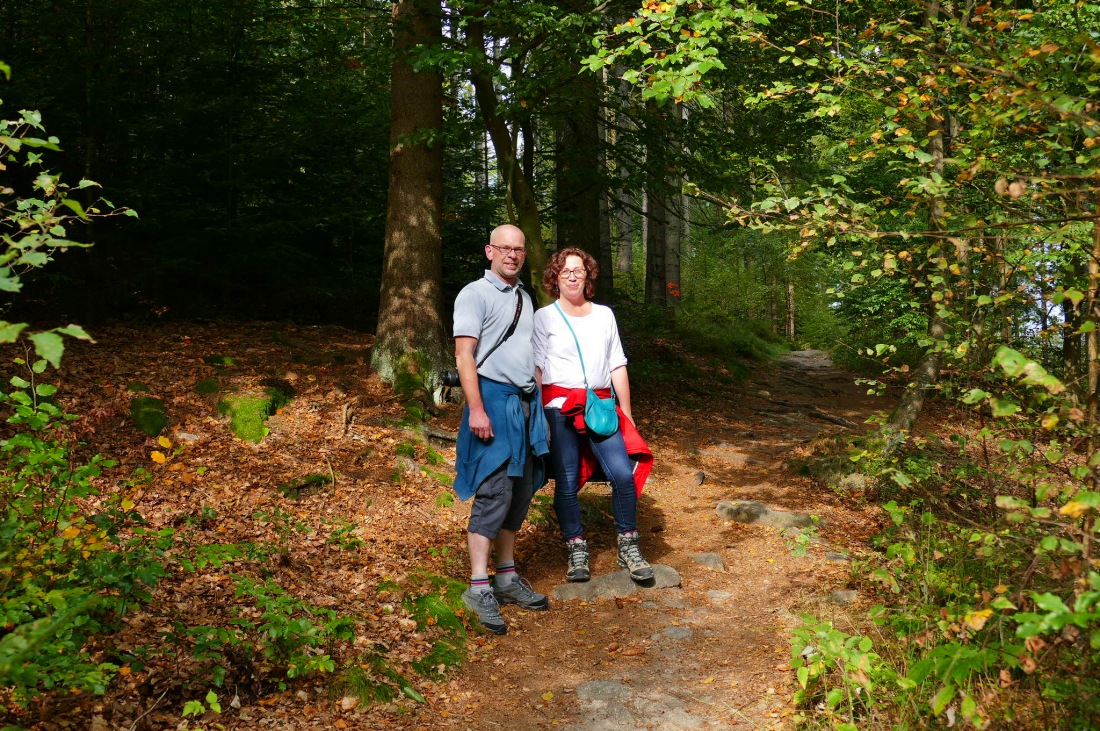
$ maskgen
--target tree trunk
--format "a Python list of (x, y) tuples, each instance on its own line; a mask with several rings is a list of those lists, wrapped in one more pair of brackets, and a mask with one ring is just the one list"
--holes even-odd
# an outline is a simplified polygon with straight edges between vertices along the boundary
[[(915, 369), (913, 377), (903, 393), (898, 405), (880, 434), (884, 437), (884, 455), (891, 453), (906, 440), (922, 409), (928, 392), (936, 386), (939, 378), (941, 361), (940, 352), (941, 342), (947, 337), (947, 328), (940, 309), (946, 305), (946, 299), (948, 271), (945, 267), (942, 271), (944, 282), (933, 288), (928, 306), (928, 335), (931, 343)], [(934, 114), (929, 116), (929, 150), (932, 157), (929, 168), (932, 175), (943, 175), (945, 159), (943, 138), (944, 126), (943, 116)], [(934, 195), (929, 201), (929, 229), (934, 232), (944, 230), (944, 200)], [(929, 247), (935, 249), (943, 244), (938, 240), (934, 240)], [(934, 5), (929, 12), (934, 14), (938, 8)]]
[[(1086, 334), (1087, 361), (1088, 365), (1087, 415), (1089, 424), (1096, 424), (1100, 399), (1100, 332), (1096, 327)], [(1087, 309), (1089, 320), (1100, 325), (1100, 220), (1093, 223), (1092, 253), (1088, 263), (1088, 282)], [(1100, 214), (1100, 196), (1098, 196), (1096, 207)]]
[[(617, 172), (620, 183), (614, 194), (615, 206), (615, 241), (617, 248), (615, 263), (617, 271), (623, 273), (630, 272), (633, 267), (634, 225), (634, 213), (635, 201), (627, 186), (631, 174), (624, 164), (623, 155), (616, 155)], [(616, 127), (614, 144), (620, 144), (620, 129), (631, 129), (635, 126), (626, 114), (618, 114), (616, 120)], [(620, 83), (617, 97), (620, 107), (625, 108), (629, 101), (631, 85), (624, 81)], [(624, 69), (617, 66), (615, 75), (621, 79)]]
[(442, 75), (433, 67), (416, 71), (407, 59), (407, 50), (418, 45), (436, 45), (441, 41), (441, 0), (397, 0), (393, 8), (395, 57), (392, 65), (391, 154), (383, 271), (377, 338), (372, 352), (371, 369), (391, 384), (401, 372), (419, 372), (430, 391), (438, 382), (438, 374), (447, 367), (444, 344), (441, 285), (442, 268), (443, 157), (441, 144), (442, 118)]
[[(514, 224), (521, 228), (526, 237), (527, 265), (532, 283), (539, 280), (548, 258), (542, 236), (541, 221), (537, 202), (530, 180), (524, 174), (519, 164), (515, 142), (509, 133), (507, 122), (499, 111), (499, 100), (490, 71), (491, 65), (485, 50), (483, 16), (475, 15), (468, 21), (466, 37), (471, 59), (471, 78), (480, 113), (490, 136), (496, 156), (499, 173), (506, 184), (510, 210), (514, 210)], [(541, 287), (532, 286), (542, 304), (548, 304), (548, 298)]]
[[(578, 81), (573, 83), (569, 110), (559, 121), (556, 137), (555, 171), (557, 196), (556, 214), (558, 247), (577, 246), (600, 261), (601, 257), (600, 236), (600, 200), (602, 196), (599, 160), (599, 115), (596, 92), (592, 84)], [(603, 300), (608, 294), (605, 280), (601, 277), (597, 281), (597, 295)]]
[(666, 197), (663, 191), (652, 188), (647, 190), (645, 303), (663, 307), (667, 306), (666, 267), (666, 256), (668, 212), (665, 205)]
[(795, 326), (796, 321), (795, 316), (795, 289), (793, 281), (788, 278), (786, 282), (786, 300), (787, 304), (786, 331), (786, 338), (793, 343), (796, 337)]

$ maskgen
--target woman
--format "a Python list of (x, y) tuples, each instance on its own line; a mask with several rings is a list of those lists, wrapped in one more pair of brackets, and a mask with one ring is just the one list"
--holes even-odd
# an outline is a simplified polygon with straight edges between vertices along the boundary
[[(612, 503), (617, 532), (618, 564), (628, 569), (635, 582), (652, 579), (655, 573), (640, 551), (637, 524), (637, 498), (652, 467), (652, 454), (639, 435), (632, 419), (627, 364), (612, 309), (591, 302), (599, 266), (591, 256), (578, 248), (565, 248), (553, 254), (543, 274), (543, 287), (557, 302), (536, 312), (534, 342), (536, 378), (540, 386), (550, 435), (551, 457), (556, 484), (553, 504), (566, 542), (568, 558), (567, 581), (577, 582), (590, 579), (588, 547), (582, 527), (578, 491), (596, 470), (602, 471), (612, 485)], [(584, 426), (584, 406), (589, 386), (603, 399), (612, 396), (611, 386), (618, 401), (619, 430), (607, 437), (590, 432)]]

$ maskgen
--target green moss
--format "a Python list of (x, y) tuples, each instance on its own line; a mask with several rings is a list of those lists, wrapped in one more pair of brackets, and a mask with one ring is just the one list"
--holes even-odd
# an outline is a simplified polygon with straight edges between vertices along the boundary
[(454, 478), (452, 475), (422, 467), (422, 472), (442, 484), (449, 486), (453, 485)]
[(287, 482), (279, 486), (277, 489), (279, 493), (286, 497), (297, 498), (310, 491), (330, 484), (333, 481), (329, 475), (318, 474), (314, 473), (303, 476)]
[(425, 442), (427, 461), (430, 465), (439, 466), (445, 464), (446, 460), (441, 453), (437, 451), (429, 444)]
[(410, 664), (419, 674), (437, 680), (442, 679), (443, 673), (440, 668), (446, 669), (460, 664), (466, 660), (466, 653), (462, 645), (446, 639), (441, 639), (434, 644), (430, 653), (420, 660), (414, 662)]
[(234, 435), (241, 439), (255, 443), (259, 442), (270, 432), (265, 425), (266, 418), (272, 413), (271, 405), (272, 401), (270, 394), (251, 391), (229, 395), (218, 404), (219, 413), (230, 416), (230, 427)]
[(264, 424), (268, 417), (287, 404), (294, 397), (294, 389), (286, 382), (279, 379), (266, 379), (261, 383), (263, 391), (254, 389), (227, 395), (218, 405), (219, 414), (229, 415), (231, 420), (231, 429), (238, 438), (257, 443), (270, 432)]
[(236, 365), (237, 362), (232, 358), (224, 355), (214, 355), (210, 356), (207, 356), (204, 360), (207, 364), (215, 366), (229, 366)]
[(272, 399), (272, 403), (271, 414), (288, 404), (296, 395), (296, 391), (290, 383), (284, 379), (276, 378), (265, 378), (259, 383)]
[(448, 508), (453, 506), (456, 498), (452, 492), (447, 491), (439, 494), (436, 498), (435, 503), (437, 507), (444, 508)]
[(132, 421), (138, 429), (150, 436), (158, 436), (167, 425), (167, 417), (165, 411), (165, 405), (163, 401), (154, 397), (137, 397), (132, 400), (130, 407)]
[(131, 392), (149, 392), (151, 389), (147, 384), (140, 382), (135, 381), (127, 384), (127, 390)]
[(395, 452), (397, 456), (406, 457), (412, 459), (416, 458), (415, 445), (410, 442), (403, 442), (397, 446)]
[(221, 387), (217, 379), (206, 379), (195, 384), (194, 389), (197, 393), (204, 395), (210, 395), (219, 392)]

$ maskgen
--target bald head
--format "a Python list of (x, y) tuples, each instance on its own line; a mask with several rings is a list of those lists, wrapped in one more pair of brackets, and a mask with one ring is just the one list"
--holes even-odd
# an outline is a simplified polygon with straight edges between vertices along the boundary
[(511, 224), (504, 224), (495, 228), (490, 235), (490, 244), (498, 246), (523, 247), (525, 243), (525, 236), (520, 228)]

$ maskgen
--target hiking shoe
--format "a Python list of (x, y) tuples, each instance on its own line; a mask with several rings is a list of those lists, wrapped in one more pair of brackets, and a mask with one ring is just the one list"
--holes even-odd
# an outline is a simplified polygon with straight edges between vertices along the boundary
[(617, 561), (618, 565), (628, 569), (631, 579), (635, 581), (646, 581), (654, 578), (654, 571), (652, 567), (642, 556), (639, 545), (639, 536), (637, 531), (618, 535), (618, 548)]
[(463, 603), (476, 614), (482, 626), (491, 633), (503, 636), (507, 631), (507, 626), (501, 614), (498, 602), (492, 591), (486, 591), (476, 592), (468, 588), (462, 595)]
[(567, 581), (572, 582), (588, 582), (590, 577), (588, 545), (584, 539), (566, 541), (568, 556)]
[(530, 584), (525, 580), (517, 576), (507, 585), (502, 588), (494, 586), (492, 592), (499, 603), (504, 604), (516, 604), (525, 610), (547, 610), (549, 606), (548, 597), (533, 590)]

